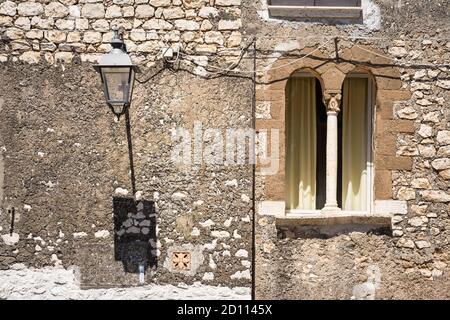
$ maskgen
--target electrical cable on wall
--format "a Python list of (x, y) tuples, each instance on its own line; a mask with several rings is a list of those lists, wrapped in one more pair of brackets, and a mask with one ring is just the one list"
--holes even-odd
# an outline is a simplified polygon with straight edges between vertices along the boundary
[[(318, 47), (309, 53), (295, 60), (280, 66), (275, 67), (270, 69), (271, 70), (275, 70), (283, 68), (287, 66), (298, 62), (310, 56), (314, 53), (318, 51), (323, 47), (331, 41), (327, 39), (327, 41), (323, 43)], [(186, 59), (190, 61), (197, 65), (206, 69), (205, 67), (215, 69), (221, 72), (229, 72), (234, 70), (232, 68), (226, 69), (210, 65), (206, 66), (204, 66), (197, 64), (194, 60)], [(249, 74), (265, 72), (267, 71), (263, 70), (238, 70), (235, 72), (244, 73), (251, 73)], [(189, 57), (185, 54), (182, 54), (182, 56)]]
[[(214, 65), (201, 63), (192, 58), (194, 56), (182, 51), (180, 47), (174, 60), (165, 60), (170, 64), (172, 64), (184, 62), (188, 64), (192, 64), (204, 70), (209, 74), (205, 75), (180, 67), (177, 68), (167, 67), (174, 71), (184, 71), (206, 79), (214, 79), (224, 76), (248, 79), (252, 79), (252, 76), (245, 76), (241, 74), (264, 74), (270, 71), (281, 69), (287, 66), (297, 63), (303, 59), (310, 57), (316, 59), (322, 59), (325, 61), (330, 61), (334, 59), (314, 56), (312, 55), (334, 40), (335, 44), (335, 50), (338, 51), (337, 42), (341, 37), (325, 37), (305, 37), (307, 38), (322, 38), (329, 39), (307, 54), (293, 54), (285, 51), (269, 50), (265, 50), (263, 56), (258, 58), (256, 54), (258, 51), (255, 38), (254, 36), (240, 51), (238, 55), (231, 55), (234, 57), (238, 57), (237, 61), (227, 68), (218, 67)], [(300, 57), (290, 61), (288, 63), (265, 70), (235, 70), (244, 59), (264, 60), (269, 58), (267, 55), (268, 52), (272, 53), (275, 52), (280, 53), (270, 58), (275, 59), (283, 59), (287, 55), (291, 58)], [(438, 68), (445, 73), (449, 71), (441, 69), (450, 68), (450, 64), (414, 63), (410, 61), (404, 62), (400, 62), (396, 59), (363, 47), (353, 42), (353, 46), (357, 47), (362, 50), (375, 55), (389, 60), (395, 62), (392, 66), (407, 68)], [(137, 79), (138, 83), (145, 83), (152, 79), (164, 69), (164, 67), (157, 72), (145, 80)], [(384, 38), (370, 37), (353, 37), (343, 37), (345, 39), (376, 39), (380, 40)], [(254, 53), (252, 57), (246, 57), (250, 50), (250, 46), (254, 43)], [(279, 81), (282, 81), (286, 79), (278, 79), (270, 82), (257, 82), (257, 84), (268, 84)], [(363, 64), (362, 62), (348, 60), (340, 58), (341, 61), (345, 62)], [(167, 46), (161, 49), (167, 49)]]
[[(188, 61), (199, 67), (203, 68), (208, 72), (213, 74), (224, 73), (228, 74), (229, 72), (246, 73), (253, 74), (254, 72), (259, 73), (265, 73), (268, 71), (262, 70), (234, 70), (237, 66), (244, 58), (243, 54), (248, 51), (248, 45), (240, 52), (240, 57), (237, 64), (236, 63), (231, 67), (226, 69), (212, 65), (208, 64), (207, 65), (201, 64), (194, 60), (190, 59), (190, 55), (183, 53), (179, 54), (182, 56)], [(398, 62), (396, 58), (389, 57), (385, 55), (380, 54), (374, 51), (364, 48), (357, 44), (352, 44), (362, 50), (387, 59), (396, 62), (393, 66), (402, 67), (412, 67), (417, 66), (421, 68), (427, 67), (432, 68), (445, 68), (450, 67), (450, 64), (437, 64), (421, 63), (421, 64), (410, 62), (412, 61), (404, 62)], [(280, 69), (292, 64), (296, 63), (301, 60), (312, 55), (314, 53), (318, 51), (332, 40), (339, 39), (338, 37), (333, 37), (323, 43), (318, 47), (309, 53), (307, 54), (302, 54), (298, 59), (289, 62), (283, 65), (272, 68), (269, 70), (275, 70)], [(211, 71), (206, 69), (214, 69), (219, 72)], [(282, 57), (276, 56), (272, 58), (280, 58)], [(263, 57), (258, 59), (264, 59), (268, 57)], [(448, 72), (444, 70), (440, 71)], [(334, 50), (338, 50), (337, 48)]]
[[(231, 72), (247, 73), (252, 74), (254, 70), (235, 70), (243, 59), (253, 59), (253, 57), (246, 58), (244, 54), (248, 52), (250, 45), (254, 42), (251, 40), (242, 48), (227, 48), (227, 51), (239, 51), (239, 54), (224, 54), (208, 55), (212, 57), (234, 57), (239, 56), (238, 61), (228, 68), (223, 68), (212, 65), (205, 65), (199, 64), (188, 57), (193, 56), (185, 52), (181, 52), (181, 47), (177, 51), (177, 57), (175, 61), (167, 61), (172, 63), (174, 62), (181, 61), (180, 55), (185, 57), (185, 59), (190, 61), (198, 66), (203, 68), (210, 73), (214, 73), (214, 71), (208, 71), (207, 68), (214, 69), (220, 72), (227, 74)], [(363, 36), (308, 36), (304, 37), (294, 36), (258, 36), (258, 39), (289, 39), (300, 40), (323, 39), (327, 39), (312, 52), (315, 52), (326, 44), (335, 39), (350, 40), (350, 41), (361, 40), (381, 41), (392, 40), (392, 39), (383, 37)], [(405, 62), (400, 62), (395, 58), (380, 54), (371, 50), (365, 48), (354, 42), (353, 45), (367, 52), (396, 62), (395, 66), (408, 68), (417, 65), (423, 67), (450, 68), (450, 64), (438, 64), (422, 63), (420, 64), (409, 61)], [(260, 60), (271, 58), (283, 58), (279, 56), (268, 57), (268, 54), (273, 53), (281, 53), (287, 55), (287, 51), (277, 50), (263, 50), (264, 53), (262, 57), (256, 57)], [(157, 48), (161, 51), (171, 49), (167, 39), (162, 38), (154, 41), (161, 41), (165, 43), (164, 47), (160, 45)], [(430, 39), (400, 39), (406, 42), (410, 41), (413, 42), (417, 41), (422, 42), (425, 40), (446, 41), (449, 39), (435, 38)], [(303, 55), (297, 55), (301, 57), (298, 60), (289, 62), (288, 64), (273, 68), (271, 70), (282, 68), (290, 64), (296, 63), (299, 60), (303, 59)], [(148, 34), (148, 31), (134, 30), (128, 33), (140, 34), (138, 33)], [(77, 32), (76, 30), (60, 30), (59, 32), (67, 34)], [(31, 29), (45, 32), (54, 31), (49, 29)], [(257, 73), (266, 72), (263, 70), (256, 70)], [(295, 55), (289, 54), (292, 58)], [(251, 39), (255, 39), (254, 35)], [(312, 55), (311, 51), (308, 55)], [(440, 71), (447, 72), (445, 70)]]

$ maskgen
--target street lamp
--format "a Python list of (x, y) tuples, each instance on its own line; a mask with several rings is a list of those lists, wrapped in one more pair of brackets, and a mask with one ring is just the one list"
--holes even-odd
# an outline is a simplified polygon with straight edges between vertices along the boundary
[[(151, 265), (154, 258), (150, 244), (155, 237), (156, 223), (151, 217), (153, 212), (154, 202), (141, 200), (136, 191), (136, 183), (133, 156), (133, 148), (131, 134), (130, 112), (129, 111), (132, 98), (135, 75), (138, 71), (137, 66), (133, 65), (130, 57), (127, 53), (125, 44), (119, 36), (116, 30), (111, 42), (112, 49), (109, 53), (102, 56), (94, 67), (100, 74), (105, 98), (108, 106), (118, 119), (125, 114), (125, 119), (130, 167), (131, 189), (132, 187), (133, 198), (113, 198), (115, 231), (114, 243), (115, 249), (115, 259), (123, 262), (125, 272), (139, 272), (139, 281), (142, 285), (145, 281), (145, 272), (148, 266)], [(126, 234), (123, 238), (118, 234), (118, 231), (123, 231), (123, 219), (128, 219), (130, 212), (137, 214), (144, 214), (145, 219), (148, 223), (148, 228), (150, 231), (145, 234), (140, 233), (131, 235)]]
[(112, 49), (109, 53), (104, 55), (99, 59), (99, 63), (93, 67), (100, 73), (104, 93), (107, 105), (110, 107), (112, 112), (118, 117), (124, 114), (131, 103), (135, 75), (137, 68), (132, 62), (130, 57), (126, 51), (126, 45), (119, 36), (118, 32), (114, 30), (114, 35), (111, 42)]
[(136, 191), (134, 167), (133, 156), (129, 110), (132, 97), (135, 74), (138, 70), (137, 66), (133, 65), (130, 57), (127, 53), (125, 44), (119, 36), (118, 31), (114, 31), (114, 35), (111, 42), (112, 50), (107, 54), (100, 57), (98, 64), (93, 67), (100, 73), (104, 93), (107, 104), (115, 115), (120, 119), (120, 116), (125, 115), (127, 137), (130, 166), (132, 193), (135, 197)]

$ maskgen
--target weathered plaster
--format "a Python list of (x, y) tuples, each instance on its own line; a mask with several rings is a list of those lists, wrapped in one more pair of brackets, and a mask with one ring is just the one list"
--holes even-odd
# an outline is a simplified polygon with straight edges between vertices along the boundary
[(376, 300), (376, 293), (377, 289), (379, 289), (381, 281), (381, 275), (379, 267), (376, 265), (369, 265), (367, 269), (367, 279), (364, 283), (354, 286), (352, 299), (363, 300)]
[[(365, 24), (284, 22), (262, 19), (258, 14), (262, 2), (243, 0), (240, 6), (219, 6), (217, 17), (214, 8), (204, 10), (202, 1), (195, 2), (195, 15), (172, 22), (144, 18), (122, 17), (126, 41), (135, 61), (144, 68), (136, 87), (131, 115), (138, 189), (142, 198), (155, 200), (157, 210), (157, 247), (158, 268), (146, 274), (146, 283), (160, 282), (164, 287), (145, 286), (164, 292), (180, 282), (194, 287), (199, 282), (206, 288), (191, 294), (199, 296), (212, 288), (225, 287), (250, 287), (251, 211), (252, 170), (250, 166), (228, 167), (201, 165), (182, 168), (170, 163), (171, 131), (179, 126), (190, 130), (198, 120), (212, 128), (251, 127), (253, 87), (251, 79), (229, 78), (204, 79), (180, 70), (164, 71), (147, 81), (161, 64), (155, 62), (167, 40), (172, 47), (182, 46), (189, 57), (203, 65), (192, 68), (197, 75), (207, 75), (206, 64), (214, 62), (226, 69), (240, 53), (242, 36), (257, 36), (261, 59), (257, 60), (260, 82), (278, 80), (304, 67), (320, 77), (323, 90), (340, 90), (345, 73), (361, 69), (371, 72), (377, 83), (375, 150), (375, 209), (378, 214), (392, 214), (392, 231), (332, 226), (324, 233), (316, 232), (315, 227), (302, 229), (299, 236), (289, 228), (280, 229), (273, 214), (283, 211), (283, 176), (257, 176), (255, 201), (263, 203), (257, 221), (256, 298), (277, 299), (350, 298), (405, 299), (450, 298), (449, 259), (449, 189), (448, 148), (450, 143), (448, 67), (432, 67), (449, 61), (449, 2), (445, 0), (421, 1), (376, 0), (364, 2)], [(64, 30), (71, 19), (62, 19), (52, 32), (39, 33), (47, 28), (40, 23), (29, 30), (24, 13), (2, 7), (1, 34), (11, 41), (0, 43), (0, 95), (4, 100), (0, 115), (0, 133), (4, 172), (3, 197), (17, 209), (18, 220), (13, 235), (8, 237), (10, 220), (5, 212), (1, 213), (0, 269), (11, 272), (5, 295), (9, 297), (21, 297), (34, 290), (33, 280), (37, 273), (50, 266), (80, 267), (80, 287), (91, 287), (80, 293), (78, 285), (74, 287), (78, 297), (120, 296), (128, 290), (98, 290), (92, 288), (136, 285), (136, 274), (124, 274), (122, 265), (114, 261), (112, 231), (112, 195), (129, 193), (128, 158), (123, 120), (115, 122), (104, 104), (98, 77), (89, 63), (108, 50), (109, 31), (93, 30), (106, 20), (110, 28), (117, 22), (116, 18), (89, 18), (86, 30)], [(284, 81), (257, 86), (257, 104), (262, 105), (261, 127), (280, 128), (280, 150), (284, 149)], [(170, 247), (202, 249), (204, 260), (190, 277), (163, 267)], [(290, 53), (310, 53), (322, 45), (311, 58), (296, 64), (282, 55)], [(58, 288), (37, 284), (36, 295), (43, 297), (58, 296)], [(353, 62), (336, 61), (335, 45), (331, 39), (325, 46), (323, 36), (338, 37), (339, 57)], [(252, 61), (248, 54), (238, 67), (251, 73)], [(146, 23), (145, 32), (133, 32), (133, 21)], [(17, 285), (17, 274), (23, 274), (32, 287)], [(52, 283), (57, 276), (52, 269), (42, 282)], [(31, 269), (17, 270), (14, 263), (25, 263)], [(99, 14), (94, 10), (84, 9), (83, 15)], [(415, 66), (397, 67), (398, 63)], [(354, 35), (370, 39), (353, 39)]]
[[(3, 152), (3, 148), (4, 147), (0, 146), (0, 215), (3, 211), (2, 209), (4, 192), (3, 190), (4, 186), (4, 167)], [(3, 98), (0, 97), (0, 115), (2, 110), (4, 101)], [(1, 145), (3, 140), (0, 134), (0, 143)]]
[[(16, 208), (16, 213), (22, 217), (15, 225), (14, 231), (19, 237), (18, 242), (8, 246), (0, 239), (0, 269), (8, 269), (14, 262), (24, 262), (27, 266), (38, 268), (55, 265), (80, 266), (82, 287), (96, 288), (135, 285), (137, 275), (124, 273), (122, 264), (114, 260), (113, 217), (112, 199), (119, 189), (130, 190), (128, 154), (124, 119), (116, 123), (104, 102), (98, 77), (91, 65), (86, 63), (51, 66), (45, 63), (31, 64), (9, 61), (1, 65), (0, 96), (8, 96), (0, 113), (0, 134), (4, 141), (5, 181), (9, 187), (4, 190), (4, 195)], [(199, 282), (214, 286), (251, 286), (249, 278), (230, 278), (234, 273), (249, 270), (241, 265), (241, 258), (226, 254), (243, 249), (251, 251), (250, 233), (251, 227), (248, 217), (252, 203), (242, 194), (248, 194), (251, 189), (251, 168), (246, 165), (229, 166), (225, 169), (220, 165), (204, 164), (180, 168), (171, 162), (172, 142), (171, 129), (175, 127), (191, 130), (195, 121), (201, 121), (204, 128), (250, 127), (251, 121), (251, 81), (228, 78), (204, 80), (186, 72), (163, 71), (148, 83), (136, 83), (131, 118), (137, 185), (143, 199), (154, 200), (156, 205), (157, 235), (156, 244), (157, 268), (146, 273), (146, 283), (175, 284), (183, 281), (189, 285)], [(164, 267), (164, 261), (170, 260), (170, 247), (181, 247), (191, 251), (196, 259), (192, 275), (174, 272)], [(9, 231), (10, 219), (3, 212), (0, 217), (1, 235)], [(203, 256), (213, 255), (216, 267), (212, 270)], [(147, 72), (159, 71), (147, 68), (138, 78), (145, 79)], [(230, 237), (216, 238), (215, 232), (226, 233)], [(213, 225), (201, 225), (210, 219)], [(214, 273), (213, 278), (204, 274)]]
[(11, 265), (11, 269), (4, 271), (0, 271), (0, 299), (20, 300), (25, 299), (66, 300), (80, 299), (95, 300), (186, 300), (194, 299), (231, 300), (246, 300), (250, 299), (250, 289), (245, 287), (233, 287), (204, 285), (199, 282), (189, 285), (182, 283), (166, 285), (159, 285), (153, 284), (142, 286), (127, 288), (93, 289), (84, 290), (80, 288), (79, 281), (77, 278), (77, 268), (72, 268), (66, 269), (62, 268), (48, 267), (40, 269), (28, 268), (21, 264)]
[[(284, 143), (279, 144), (280, 173), (275, 176), (257, 177), (257, 256), (256, 260), (257, 298), (300, 299), (388, 299), (392, 298), (409, 299), (449, 298), (449, 260), (448, 256), (449, 236), (449, 176), (447, 166), (448, 125), (450, 113), (445, 103), (450, 99), (448, 86), (440, 84), (448, 75), (448, 67), (437, 67), (436, 64), (448, 64), (450, 56), (449, 31), (449, 3), (445, 1), (374, 1), (364, 2), (366, 25), (284, 21), (261, 17), (261, 1), (244, 11), (244, 29), (258, 36), (258, 48), (272, 53), (265, 60), (262, 56), (258, 63), (258, 68), (267, 71), (258, 75), (259, 81), (271, 83), (257, 86), (257, 103), (265, 107), (257, 116), (257, 128), (267, 127), (280, 129), (280, 141), (284, 141), (285, 89), (287, 79), (295, 70), (307, 70), (319, 78), (324, 94), (329, 90), (340, 90), (346, 74), (353, 71), (369, 73), (376, 84), (376, 95), (374, 121), (374, 212), (366, 222), (379, 216), (384, 222), (380, 225), (350, 221), (345, 222), (345, 213), (338, 217), (342, 224), (322, 216), (285, 214), (292, 219), (280, 219), (284, 210)], [(326, 36), (338, 38), (338, 61), (333, 41), (324, 44)], [(397, 67), (401, 63), (414, 65), (410, 67)], [(298, 57), (299, 53), (312, 55), (305, 58)], [(373, 19), (367, 14), (369, 10), (373, 12)], [(364, 39), (351, 39), (355, 35)]]

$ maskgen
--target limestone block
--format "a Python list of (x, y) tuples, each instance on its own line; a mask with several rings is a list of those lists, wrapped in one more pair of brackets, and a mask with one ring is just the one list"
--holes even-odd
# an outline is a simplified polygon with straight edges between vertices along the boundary
[(395, 57), (399, 58), (403, 57), (407, 55), (407, 50), (405, 48), (401, 47), (391, 47), (388, 51), (389, 53)]
[(173, 25), (168, 22), (164, 20), (160, 19), (153, 19), (146, 21), (141, 27), (147, 30), (169, 30), (173, 29)]
[[(415, 243), (417, 247), (417, 248), (422, 249), (431, 247), (431, 244), (427, 241), (419, 240), (421, 241), (416, 241)], [(431, 277), (431, 272), (430, 275)], [(428, 276), (427, 274), (426, 276)]]
[[(204, 6), (208, 1), (209, 0), (183, 0), (183, 5), (188, 9), (198, 9)], [(166, 0), (150, 0), (151, 5), (153, 1), (156, 2), (166, 2)], [(169, 0), (167, 0), (168, 3)]]
[(397, 198), (400, 200), (411, 200), (415, 199), (416, 195), (415, 196), (415, 191), (414, 189), (405, 187), (401, 187), (398, 191), (397, 194)]
[(81, 12), (81, 16), (85, 18), (104, 18), (105, 14), (105, 9), (103, 4), (101, 3), (96, 3), (90, 4), (92, 3), (86, 3), (82, 8)]
[(242, 40), (242, 36), (240, 32), (235, 31), (231, 33), (231, 34), (227, 40), (227, 46), (232, 47), (237, 47), (241, 45)]
[(135, 17), (138, 18), (150, 18), (154, 16), (155, 12), (154, 8), (149, 5), (138, 5), (136, 8), (135, 13)]
[(71, 63), (73, 58), (73, 54), (70, 52), (59, 52), (55, 53), (55, 60), (60, 63), (64, 63), (69, 64)]
[(146, 34), (145, 30), (141, 29), (135, 29), (130, 32), (130, 39), (133, 41), (145, 41), (146, 39)]
[(98, 19), (100, 20), (96, 20), (92, 25), (92, 29), (96, 31), (107, 32), (110, 30), (109, 22), (107, 20), (103, 19)]
[(436, 149), (431, 145), (419, 145), (418, 147), (420, 155), (421, 155), (425, 158), (431, 158), (435, 156), (436, 154)]
[(416, 111), (413, 107), (407, 107), (397, 111), (397, 114), (400, 119), (407, 119), (412, 120), (417, 119), (418, 115), (419, 116)]
[(7, 27), (12, 26), (13, 22), (13, 18), (5, 16), (0, 16), (0, 27)]
[(241, 4), (241, 0), (216, 0), (215, 4), (219, 6), (240, 6)]
[(426, 178), (417, 178), (413, 180), (412, 179), (411, 185), (413, 188), (420, 189), (426, 189), (431, 188), (431, 185), (428, 179)]
[(446, 169), (448, 170), (444, 170), (439, 173), (440, 176), (446, 180), (450, 180), (450, 169)]
[(419, 129), (418, 134), (424, 138), (427, 138), (432, 136), (433, 132), (433, 128), (431, 126), (424, 124), (422, 124)]
[(75, 22), (75, 28), (78, 30), (87, 30), (89, 27), (89, 23), (88, 19), (76, 19)]
[(437, 86), (443, 89), (447, 89), (446, 90), (450, 89), (450, 80), (438, 80), (436, 83)]
[(222, 33), (215, 31), (210, 31), (205, 33), (205, 43), (210, 44), (214, 44), (223, 45), (224, 41)]
[(119, 29), (121, 28), (125, 30), (130, 30), (133, 28), (133, 24), (130, 20), (122, 19), (118, 18), (120, 19), (115, 19), (111, 21), (110, 26), (111, 24), (111, 29)]
[(213, 29), (213, 27), (212, 23), (208, 20), (203, 20), (201, 24), (200, 29), (203, 31), (208, 31)]
[(11, 16), (15, 16), (17, 11), (17, 6), (15, 2), (11, 1), (6, 1), (0, 4), (0, 15)]
[(116, 5), (111, 6), (107, 7), (105, 15), (105, 18), (115, 18), (122, 17), (122, 12), (120, 7)]
[(81, 12), (79, 6), (75, 6), (71, 5), (73, 6), (69, 6), (69, 16), (70, 18), (74, 18), (76, 19), (81, 17)]
[(437, 153), (437, 156), (440, 157), (450, 157), (450, 145), (446, 146), (440, 147)]
[(236, 20), (220, 20), (218, 26), (218, 30), (239, 30), (242, 26), (241, 18)]
[(450, 169), (450, 158), (440, 158), (442, 159), (437, 159), (431, 162), (432, 166), (435, 170), (441, 171), (442, 170)]
[(41, 30), (29, 30), (25, 35), (26, 38), (31, 39), (38, 39), (38, 40), (43, 38), (43, 31)]
[(132, 0), (113, 0), (113, 3), (119, 5), (133, 5), (134, 3), (138, 3), (138, 1)]
[(85, 33), (83, 37), (83, 41), (86, 43), (92, 44), (96, 43), (100, 43), (102, 38), (100, 32), (90, 31), (89, 31)]
[(164, 9), (162, 14), (165, 19), (170, 20), (183, 18), (185, 17), (185, 13), (184, 10), (179, 7), (174, 7), (172, 8), (166, 8)]
[(217, 52), (217, 46), (213, 44), (208, 45), (206, 44), (203, 44), (196, 46), (195, 51), (200, 54), (213, 54)]
[(31, 25), (38, 28), (42, 29), (49, 30), (53, 28), (54, 22), (53, 18), (44, 19), (37, 17), (33, 17), (31, 20)]
[(178, 30), (183, 31), (195, 31), (200, 29), (200, 26), (198, 22), (193, 21), (189, 20), (185, 20), (181, 19), (182, 20), (176, 20), (175, 22), (175, 26)]
[(56, 20), (55, 25), (56, 28), (60, 30), (74, 30), (75, 26), (75, 24), (74, 20), (70, 20), (58, 19), (60, 20)]
[(408, 220), (408, 222), (411, 226), (415, 227), (419, 227), (427, 223), (428, 223), (428, 218), (423, 216), (421, 217), (414, 217)]
[(217, 8), (211, 7), (202, 7), (199, 12), (199, 17), (204, 18), (209, 18), (218, 16), (219, 13)]
[(56, 43), (61, 43), (66, 41), (66, 33), (61, 31), (54, 30), (50, 30), (45, 32), (45, 39), (46, 39), (51, 42)]
[(440, 145), (450, 145), (450, 131), (448, 130), (442, 130), (444, 131), (439, 131), (437, 135), (437, 140)]
[(135, 14), (135, 10), (133, 6), (128, 6), (123, 8), (122, 9), (123, 17), (133, 17)]
[(58, 2), (50, 2), (45, 8), (45, 16), (55, 18), (62, 18), (66, 17), (69, 13), (69, 9), (64, 5)]
[(450, 202), (450, 194), (446, 193), (445, 191), (439, 190), (425, 190), (420, 193), (420, 194), (423, 199), (423, 200), (433, 202), (439, 203), (443, 203)]
[(24, 16), (36, 16), (40, 15), (44, 12), (44, 8), (42, 4), (35, 2), (23, 2), (18, 4), (17, 8), (18, 12), (19, 15)]
[(41, 57), (39, 52), (31, 51), (27, 51), (29, 52), (24, 52), (19, 58), (19, 60), (32, 64), (39, 63)]
[[(151, 5), (155, 7), (165, 7), (170, 6), (171, 2), (171, 0), (151, 0), (149, 1), (150, 5)], [(191, 2), (190, 0), (189, 2)]]
[(29, 18), (27, 17), (18, 17), (14, 23), (15, 26), (21, 29), (26, 30), (30, 30), (31, 26), (31, 22)]

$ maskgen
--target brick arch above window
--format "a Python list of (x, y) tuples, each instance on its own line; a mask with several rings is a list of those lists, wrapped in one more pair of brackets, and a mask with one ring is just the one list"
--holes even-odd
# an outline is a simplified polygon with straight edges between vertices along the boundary
[[(266, 200), (277, 201), (284, 201), (284, 186), (285, 174), (284, 170), (285, 152), (285, 111), (286, 107), (285, 90), (287, 82), (292, 74), (298, 70), (306, 70), (314, 74), (321, 82), (324, 98), (340, 94), (343, 83), (348, 74), (354, 72), (366, 72), (370, 74), (376, 87), (375, 112), (375, 130), (374, 134), (375, 146), (375, 200), (384, 200), (395, 199), (392, 189), (392, 175), (393, 171), (412, 170), (412, 157), (398, 155), (396, 142), (399, 135), (403, 133), (411, 133), (415, 131), (413, 122), (409, 120), (402, 120), (394, 118), (394, 105), (409, 100), (412, 94), (408, 91), (402, 88), (401, 73), (399, 69), (392, 60), (381, 56), (383, 53), (369, 46), (354, 47), (344, 49), (340, 52), (338, 61), (319, 51), (308, 57), (300, 59), (296, 57), (281, 57), (266, 66), (266, 73), (257, 78), (260, 83), (257, 87), (256, 94), (257, 105), (264, 105), (266, 110), (266, 117), (260, 117), (257, 112), (256, 129), (278, 129), (280, 133), (279, 166), (279, 173), (263, 177), (263, 196)], [(300, 54), (309, 54), (314, 48), (304, 48)]]

